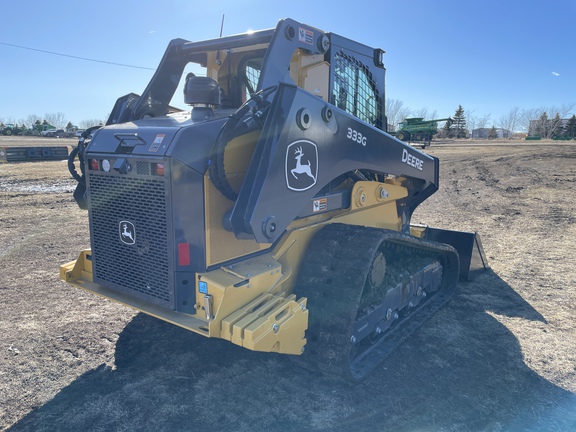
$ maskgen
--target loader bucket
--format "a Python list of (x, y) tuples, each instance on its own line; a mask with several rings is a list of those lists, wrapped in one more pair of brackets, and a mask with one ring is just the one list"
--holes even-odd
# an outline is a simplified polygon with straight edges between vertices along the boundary
[(490, 268), (481, 243), (480, 235), (476, 232), (466, 232), (418, 226), (413, 226), (412, 229), (416, 231), (420, 237), (432, 241), (449, 244), (456, 249), (459, 255), (460, 268), (459, 278), (466, 280), (471, 280), (475, 278), (480, 271)]

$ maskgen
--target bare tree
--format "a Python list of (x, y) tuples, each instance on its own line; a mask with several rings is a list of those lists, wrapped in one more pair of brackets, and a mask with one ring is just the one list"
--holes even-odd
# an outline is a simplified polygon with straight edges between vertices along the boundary
[(467, 111), (465, 114), (466, 124), (469, 129), (471, 136), (473, 132), (473, 131), (476, 127), (476, 126), (478, 119), (477, 117), (473, 115), (476, 110), (470, 110), (472, 111)]
[(30, 130), (36, 123), (36, 121), (41, 121), (42, 119), (42, 118), (35, 114), (32, 114), (28, 115), (25, 121), (25, 123)]
[(547, 110), (540, 108), (533, 108), (531, 109), (525, 109), (520, 112), (518, 122), (518, 129), (529, 134), (530, 135), (534, 135), (534, 133), (531, 129), (530, 122), (539, 119), (540, 115)]
[(478, 128), (486, 128), (487, 124), (490, 122), (491, 114), (487, 114), (487, 115), (479, 117), (477, 122)]
[(3, 125), (10, 124), (16, 124), (16, 122), (14, 118), (13, 117), (10, 117), (6, 118), (0, 118), (0, 124), (5, 124)]
[(563, 129), (563, 125), (562, 118), (558, 112), (557, 112), (555, 116), (550, 122), (550, 128), (549, 137), (552, 138), (562, 135)]
[(395, 127), (403, 120), (411, 115), (411, 109), (404, 106), (404, 102), (396, 99), (386, 99), (385, 108), (388, 121), (389, 124)]
[(50, 124), (57, 127), (62, 128), (66, 125), (67, 121), (65, 114), (61, 112), (56, 112), (58, 113), (49, 113), (45, 114), (45, 120)]
[[(481, 116), (470, 116), (468, 125), (469, 125), (472, 135), (475, 129), (482, 130), (486, 129), (487, 126), (490, 121), (491, 114)], [(487, 138), (488, 135), (481, 132), (476, 136), (479, 138)]]
[(105, 125), (103, 121), (99, 119), (87, 119), (85, 120), (80, 121), (79, 126), (82, 129), (87, 129), (93, 126)]
[(414, 111), (409, 115), (411, 115), (418, 118), (423, 118), (426, 120), (432, 120), (437, 118), (437, 111), (435, 110), (429, 112), (428, 108), (426, 107), (425, 107), (418, 110)]
[(540, 126), (538, 122), (540, 121), (543, 113), (558, 113), (561, 119), (568, 118), (570, 113), (574, 111), (576, 103), (566, 103), (559, 106), (543, 106), (538, 108), (526, 109), (519, 114), (518, 129), (533, 135), (537, 134), (533, 130), (537, 125)]
[(501, 116), (498, 122), (499, 127), (505, 130), (510, 131), (513, 135), (516, 131), (520, 120), (520, 111), (518, 107), (514, 107), (507, 113)]
[(550, 112), (557, 112), (561, 119), (562, 118), (568, 117), (568, 114), (571, 113), (576, 105), (576, 103), (566, 103), (559, 106), (554, 106), (548, 107), (547, 111)]

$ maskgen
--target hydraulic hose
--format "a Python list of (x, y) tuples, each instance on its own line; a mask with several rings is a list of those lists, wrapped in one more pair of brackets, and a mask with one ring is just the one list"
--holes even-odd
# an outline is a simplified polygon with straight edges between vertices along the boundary
[(277, 86), (273, 86), (253, 94), (251, 98), (229, 117), (229, 119), (222, 128), (217, 138), (209, 169), (210, 171), (210, 178), (215, 186), (224, 196), (233, 201), (237, 200), (238, 194), (231, 186), (227, 178), (224, 163), (224, 159), (225, 149), (228, 143), (234, 138), (246, 134), (255, 130), (262, 124), (270, 105), (266, 100), (277, 88)]
[[(73, 178), (79, 183), (85, 184), (84, 152), (87, 144), (86, 140), (87, 140), (94, 131), (101, 128), (101, 126), (95, 126), (85, 130), (81, 135), (77, 145), (70, 153), (68, 157), (68, 169)], [(75, 161), (76, 157), (78, 157), (80, 169), (81, 174), (76, 170)]]

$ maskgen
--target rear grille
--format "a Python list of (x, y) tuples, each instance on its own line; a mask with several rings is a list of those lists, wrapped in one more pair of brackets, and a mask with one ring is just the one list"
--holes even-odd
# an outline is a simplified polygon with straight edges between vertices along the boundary
[[(92, 232), (92, 251), (94, 263), (94, 281), (109, 287), (134, 294), (139, 297), (165, 306), (174, 307), (174, 297), (170, 287), (167, 229), (167, 208), (164, 179), (159, 179), (91, 174), (89, 179), (90, 185), (91, 228)], [(134, 227), (134, 244), (126, 244), (120, 239), (121, 222), (127, 222)]]

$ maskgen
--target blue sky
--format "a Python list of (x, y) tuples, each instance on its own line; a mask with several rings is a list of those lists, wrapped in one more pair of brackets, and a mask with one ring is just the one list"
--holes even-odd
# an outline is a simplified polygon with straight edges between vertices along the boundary
[(24, 120), (31, 114), (64, 113), (67, 119), (76, 124), (87, 119), (106, 118), (118, 97), (130, 92), (142, 93), (154, 70), (131, 68), (61, 56), (10, 46), (14, 45), (103, 61), (152, 68), (157, 66), (169, 41), (175, 38), (199, 40), (219, 37), (221, 16), (225, 13), (224, 36), (274, 27), (279, 19), (289, 17), (329, 32), (333, 32), (386, 51), (387, 97), (399, 100), (414, 110), (426, 108), (440, 117), (452, 116), (459, 105), (478, 116), (490, 115), (493, 122), (512, 108), (529, 109), (576, 103), (576, 58), (574, 54), (576, 5), (575, 0), (486, 0), (482, 1), (426, 0), (315, 1), (227, 0), (197, 1), (101, 0), (93, 2), (56, 0), (25, 6), (15, 1), (3, 2), (1, 11), (0, 46), (0, 120)]

